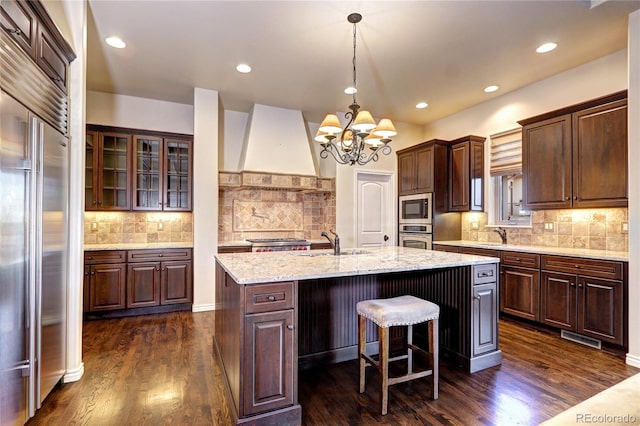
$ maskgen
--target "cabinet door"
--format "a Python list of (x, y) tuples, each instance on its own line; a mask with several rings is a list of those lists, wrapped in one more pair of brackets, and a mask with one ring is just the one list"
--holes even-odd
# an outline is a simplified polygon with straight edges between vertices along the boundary
[(90, 311), (90, 298), (91, 278), (91, 274), (92, 270), (91, 266), (84, 266), (83, 285), (83, 312), (85, 313)]
[(96, 210), (98, 205), (98, 196), (97, 192), (98, 182), (98, 175), (97, 171), (98, 165), (99, 141), (97, 132), (87, 131), (85, 138), (85, 210)]
[(51, 80), (62, 90), (66, 93), (67, 91), (68, 62), (63, 52), (46, 29), (44, 25), (39, 25), (38, 30), (38, 42), (36, 54), (36, 61), (38, 65)]
[(541, 294), (540, 317), (541, 322), (564, 329), (576, 331), (576, 275), (547, 272), (541, 272)]
[(164, 167), (165, 173), (163, 187), (164, 192), (163, 201), (163, 210), (168, 211), (189, 211), (192, 207), (192, 142), (188, 140), (172, 139), (164, 139)]
[(450, 153), (450, 175), (449, 180), (450, 184), (449, 205), (449, 211), (468, 211), (470, 207), (469, 197), (470, 193), (469, 187), (470, 183), (469, 167), (470, 155), (470, 146), (468, 142), (452, 145)]
[(416, 185), (415, 154), (414, 151), (398, 155), (398, 173), (399, 195), (407, 195), (413, 193)]
[(192, 278), (192, 261), (180, 261), (162, 262), (160, 266), (161, 268), (161, 285), (160, 302), (162, 305), (183, 303), (190, 303), (193, 301), (192, 294), (193, 279)]
[(615, 344), (622, 345), (624, 340), (623, 301), (623, 287), (622, 282), (583, 277), (577, 277), (578, 295), (577, 332), (600, 340), (604, 340)]
[(571, 208), (571, 180), (572, 176), (571, 155), (571, 115), (565, 115), (559, 117), (524, 126), (523, 131), (522, 149), (523, 161), (523, 194), (526, 206), (530, 209), (561, 208)]
[(103, 265), (95, 265), (91, 267), (90, 277), (89, 300), (89, 311), (99, 311), (119, 309), (123, 309), (126, 305), (125, 300), (126, 264), (105, 264)]
[(496, 282), (490, 283), (473, 286), (473, 325), (472, 329), (473, 335), (473, 355), (476, 356), (488, 352), (496, 350), (498, 345), (497, 326), (497, 317), (498, 313), (497, 306)]
[(131, 136), (127, 134), (99, 132), (100, 144), (100, 150), (98, 154), (98, 196), (97, 205), (100, 210), (130, 210), (130, 182), (128, 173), (130, 160), (131, 146)]
[(434, 150), (433, 146), (428, 147), (416, 150), (415, 155), (415, 170), (416, 192), (422, 193), (423, 192), (434, 192), (434, 174), (433, 170), (434, 164)]
[(573, 207), (587, 207), (591, 208), (604, 207), (626, 207), (628, 203), (627, 170), (627, 101), (623, 100), (609, 104), (584, 110), (573, 115)]
[(483, 211), (484, 207), (484, 144), (475, 141), (471, 141), (470, 144), (469, 185), (470, 191), (469, 210), (474, 211)]
[(28, 6), (26, 2), (13, 0), (3, 0), (0, 4), (0, 28), (8, 33), (12, 38), (30, 57), (35, 58), (36, 52), (37, 19)]
[(294, 334), (294, 310), (286, 310), (261, 314), (249, 315), (245, 316), (244, 367), (244, 377), (242, 381), (244, 385), (244, 409), (243, 416), (293, 405), (293, 398), (294, 370), (298, 368), (295, 349), (296, 341)]
[(529, 269), (507, 266), (501, 266), (500, 296), (500, 311), (509, 314), (535, 321), (539, 320), (540, 274), (538, 270)]
[(160, 304), (160, 262), (150, 262), (148, 263), (142, 263), (128, 264), (127, 269), (127, 308), (132, 308), (150, 306), (155, 306)]
[(155, 211), (162, 210), (163, 180), (163, 174), (161, 170), (163, 140), (160, 138), (148, 136), (134, 135), (133, 140), (133, 199), (132, 206), (133, 210), (142, 210)]

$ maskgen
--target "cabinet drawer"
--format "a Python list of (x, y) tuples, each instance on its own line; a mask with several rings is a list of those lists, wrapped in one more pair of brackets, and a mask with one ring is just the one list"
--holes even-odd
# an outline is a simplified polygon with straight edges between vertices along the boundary
[(459, 247), (459, 253), (473, 255), (493, 257), (500, 258), (500, 251), (498, 250), (489, 249), (472, 247)]
[(481, 265), (473, 266), (473, 285), (495, 282), (497, 281), (497, 264), (487, 264), (485, 265)]
[(509, 265), (525, 267), (532, 268), (539, 268), (540, 264), (540, 255), (532, 253), (523, 253), (519, 252), (503, 251), (502, 254), (501, 261), (503, 265)]
[(246, 286), (245, 291), (245, 314), (256, 313), (290, 309), (294, 308), (294, 291), (293, 282), (285, 282), (283, 283), (270, 284), (251, 286)]
[(126, 251), (122, 250), (109, 250), (107, 251), (85, 251), (84, 256), (84, 261), (85, 265), (105, 264), (116, 263), (122, 263), (126, 262)]
[(188, 260), (192, 258), (192, 249), (188, 248), (181, 248), (179, 249), (152, 249), (130, 250), (129, 249), (127, 258), (128, 262), (134, 262), (166, 261), (181, 260)]
[(623, 266), (622, 262), (609, 261), (567, 257), (542, 255), (541, 258), (541, 269), (546, 270), (562, 272), (608, 279), (623, 280)]

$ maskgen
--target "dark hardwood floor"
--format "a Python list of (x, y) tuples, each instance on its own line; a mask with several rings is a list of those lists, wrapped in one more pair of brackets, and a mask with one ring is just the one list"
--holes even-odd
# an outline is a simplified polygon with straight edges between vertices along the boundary
[[(625, 364), (622, 359), (526, 327), (510, 320), (500, 320), (500, 343), (504, 358), (502, 365), (470, 375), (442, 362), (440, 373), (440, 398), (436, 401), (429, 401), (428, 378), (390, 387), (389, 415), (379, 416), (378, 379), (375, 371), (368, 369), (366, 394), (357, 393), (358, 368), (355, 361), (300, 372), (299, 400), (303, 408), (303, 424), (311, 425), (535, 425), (640, 371)], [(176, 312), (163, 314), (85, 322), (83, 331), (85, 374), (80, 381), (58, 386), (28, 425), (226, 425), (232, 421), (226, 404), (221, 366), (213, 355), (212, 342), (214, 314), (210, 312), (198, 313)]]

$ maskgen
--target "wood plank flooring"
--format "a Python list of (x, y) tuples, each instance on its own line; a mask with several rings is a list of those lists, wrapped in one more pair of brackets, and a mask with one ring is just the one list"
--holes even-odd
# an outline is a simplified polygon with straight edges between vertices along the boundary
[[(441, 364), (439, 398), (436, 402), (428, 400), (429, 391), (427, 378), (390, 387), (389, 415), (379, 416), (378, 376), (373, 370), (367, 373), (367, 390), (362, 395), (357, 392), (358, 369), (355, 361), (300, 372), (299, 400), (303, 408), (303, 424), (311, 425), (535, 425), (640, 371), (627, 365), (620, 358), (537, 331), (510, 320), (500, 320), (500, 344), (504, 358), (502, 365), (473, 374), (468, 374), (445, 363)], [(86, 322), (83, 330), (85, 374), (80, 381), (58, 386), (27, 425), (229, 425), (232, 417), (227, 408), (221, 365), (213, 355), (212, 342), (214, 312), (176, 312), (172, 313)]]

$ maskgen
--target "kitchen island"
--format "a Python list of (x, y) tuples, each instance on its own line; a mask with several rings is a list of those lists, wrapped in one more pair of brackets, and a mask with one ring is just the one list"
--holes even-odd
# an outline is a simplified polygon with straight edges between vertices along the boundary
[[(223, 366), (233, 411), (238, 424), (301, 424), (301, 410), (297, 395), (298, 368), (329, 362), (339, 362), (357, 358), (357, 315), (355, 306), (358, 301), (409, 294), (437, 303), (440, 307), (440, 345), (441, 356), (472, 372), (500, 364), (502, 357), (497, 341), (498, 297), (497, 258), (396, 247), (345, 250), (338, 257), (327, 251), (216, 254), (216, 311), (214, 345)], [(368, 352), (375, 354), (377, 335), (373, 327), (367, 330)], [(392, 345), (402, 345), (404, 328), (392, 329)], [(416, 327), (416, 343), (426, 339), (426, 328)]]

